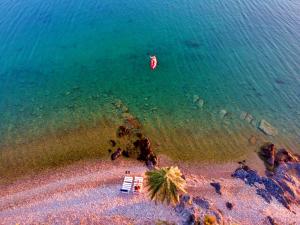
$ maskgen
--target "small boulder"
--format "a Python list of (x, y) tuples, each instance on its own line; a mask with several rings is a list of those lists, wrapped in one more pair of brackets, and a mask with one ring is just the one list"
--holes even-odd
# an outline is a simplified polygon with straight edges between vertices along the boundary
[(198, 197), (194, 197), (196, 198), (193, 198), (193, 202), (197, 205), (204, 209), (208, 209), (210, 208), (210, 204), (206, 199)]
[(184, 203), (180, 203), (175, 206), (175, 210), (177, 213), (181, 213), (185, 208), (185, 207)]
[(142, 138), (144, 139), (137, 140), (133, 143), (135, 147), (135, 148), (139, 149), (140, 153), (138, 159), (140, 160), (147, 161), (149, 159), (150, 153), (152, 153), (150, 140), (147, 138)]
[(230, 118), (231, 114), (224, 109), (220, 110), (219, 114), (221, 119), (223, 119)]
[(277, 222), (276, 224), (274, 220), (271, 216), (267, 216), (267, 220), (269, 221), (270, 225), (278, 225)]
[(130, 130), (124, 126), (122, 125), (120, 126), (119, 127), (117, 131), (117, 136), (121, 138), (122, 137), (130, 134)]
[(280, 149), (277, 153), (275, 159), (276, 165), (283, 164), (281, 163), (294, 162), (300, 162), (300, 156), (299, 156), (295, 154), (293, 154), (289, 151), (285, 149)]
[(241, 119), (247, 121), (248, 123), (252, 123), (253, 120), (256, 120), (254, 118), (250, 113), (246, 112), (242, 112), (240, 116)]
[(130, 156), (130, 154), (128, 150), (124, 150), (123, 152), (122, 150), (122, 155), (125, 157), (129, 158)]
[(117, 99), (119, 100), (117, 100), (113, 103), (116, 108), (120, 109), (121, 108), (123, 104), (121, 100)]
[(116, 145), (116, 141), (112, 139), (109, 141), (112, 147), (115, 147)]
[(197, 95), (194, 95), (193, 98), (193, 103), (195, 103), (201, 98)]
[(185, 208), (181, 213), (181, 215), (183, 222), (182, 224), (185, 225), (194, 225), (196, 217), (195, 214), (195, 210), (192, 208)]
[(119, 157), (121, 156), (122, 151), (119, 147), (111, 156), (111, 160), (115, 160)]
[(199, 97), (198, 95), (194, 95), (193, 98), (193, 102), (198, 108), (202, 108), (204, 104), (204, 100)]
[(252, 134), (248, 140), (248, 142), (252, 145), (256, 145), (257, 142), (257, 138), (253, 135)]
[(259, 124), (258, 128), (264, 133), (267, 135), (272, 136), (276, 136), (278, 134), (278, 130), (271, 125), (271, 124), (266, 121), (267, 120), (262, 119)]
[(209, 184), (214, 187), (216, 192), (217, 193), (221, 195), (221, 186), (219, 182), (213, 182)]
[(189, 202), (191, 198), (190, 195), (186, 194), (185, 194), (181, 196), (180, 201), (184, 203), (188, 203)]
[(260, 155), (268, 165), (273, 167), (275, 162), (275, 151), (276, 153), (275, 145), (271, 143), (267, 143), (263, 145), (260, 150)]
[(233, 204), (229, 202), (226, 202), (226, 205), (227, 209), (232, 210), (233, 206)]

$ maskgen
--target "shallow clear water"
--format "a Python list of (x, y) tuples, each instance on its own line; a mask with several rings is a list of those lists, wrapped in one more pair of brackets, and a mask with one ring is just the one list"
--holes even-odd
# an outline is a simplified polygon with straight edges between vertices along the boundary
[[(114, 99), (120, 99), (129, 107), (130, 111), (146, 124), (152, 124), (154, 131), (166, 137), (174, 135), (174, 129), (191, 129), (192, 133), (182, 135), (191, 136), (199, 134), (208, 138), (202, 142), (210, 143), (206, 150), (215, 151), (223, 147), (213, 139), (208, 139), (213, 133), (226, 135), (241, 134), (237, 139), (227, 139), (230, 147), (221, 151), (239, 151), (239, 141), (246, 141), (252, 133), (262, 134), (256, 128), (256, 122), (264, 118), (279, 130), (279, 135), (273, 138), (264, 137), (273, 141), (280, 141), (294, 148), (300, 148), (300, 1), (268, 0), (207, 0), (167, 1), (149, 0), (145, 1), (77, 0), (55, 0), (51, 1), (33, 0), (1, 0), (0, 5), (0, 138), (2, 146), (12, 145), (18, 140), (22, 142), (43, 135), (53, 135), (60, 130), (66, 130), (110, 114), (104, 107)], [(156, 54), (160, 63), (156, 71), (150, 71), (148, 54)], [(255, 123), (250, 125), (239, 117), (242, 112), (247, 112), (255, 117)], [(193, 95), (198, 95), (205, 101), (202, 109), (194, 108)], [(230, 118), (222, 119), (219, 112), (223, 109), (230, 113)]]

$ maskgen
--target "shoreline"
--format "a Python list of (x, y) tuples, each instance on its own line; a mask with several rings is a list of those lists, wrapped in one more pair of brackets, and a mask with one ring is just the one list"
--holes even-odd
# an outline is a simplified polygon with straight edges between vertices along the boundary
[[(56, 220), (60, 224), (77, 221), (93, 222), (99, 224), (105, 224), (105, 220), (120, 224), (132, 223), (137, 224), (153, 224), (158, 221), (172, 221), (176, 224), (180, 224), (180, 218), (171, 206), (156, 205), (147, 198), (146, 189), (141, 195), (121, 195), (119, 191), (125, 171), (130, 170), (132, 175), (142, 175), (147, 169), (143, 163), (129, 159), (120, 159), (115, 161), (101, 160), (84, 161), (58, 168), (45, 171), (16, 181), (12, 184), (0, 186), (1, 199), (0, 212), (1, 224), (8, 224), (15, 223), (24, 224), (33, 223), (37, 224), (44, 223), (52, 223)], [(246, 185), (240, 180), (231, 177), (232, 172), (238, 167), (238, 163), (214, 164), (206, 164), (176, 163), (166, 156), (160, 155), (160, 166), (178, 165), (186, 177), (187, 183), (187, 190), (190, 195), (204, 197), (214, 206), (221, 210), (227, 222), (242, 224), (264, 224), (267, 216), (271, 216), (282, 224), (290, 224), (295, 222), (295, 215), (274, 200), (269, 204), (256, 194), (255, 189)], [(247, 163), (263, 174), (263, 162), (255, 164), (256, 159), (254, 155)], [(222, 195), (218, 195), (209, 183), (216, 180), (222, 184)], [(225, 207), (226, 200), (234, 203), (234, 208), (230, 211)], [(296, 206), (293, 210), (299, 215), (300, 208)]]
[[(1, 179), (0, 184), (9, 182), (13, 179), (21, 177), (28, 174), (34, 174), (50, 168), (54, 168), (71, 164), (81, 160), (106, 159), (110, 157), (109, 149), (112, 149), (109, 143), (110, 138), (116, 140), (116, 131), (123, 119), (116, 116), (115, 121), (111, 120), (105, 120), (97, 121), (96, 126), (88, 127), (83, 126), (79, 128), (38, 138), (30, 141), (9, 146), (2, 146), (0, 150), (1, 151), (0, 166), (0, 175)], [(186, 128), (174, 128), (171, 123), (157, 129), (154, 127), (161, 122), (158, 120), (156, 125), (143, 124), (142, 131), (151, 140), (154, 151), (160, 154), (166, 155), (176, 161), (208, 163), (226, 163), (247, 158), (258, 149), (261, 144), (269, 140), (267, 137), (262, 134), (253, 131), (241, 130), (235, 131), (241, 135), (236, 136), (235, 133), (215, 132), (213, 130), (203, 134), (195, 133), (191, 130)], [(122, 149), (125, 145), (123, 140), (119, 140), (119, 145)], [(285, 142), (274, 142), (283, 147)], [(250, 138), (254, 137), (254, 141)]]

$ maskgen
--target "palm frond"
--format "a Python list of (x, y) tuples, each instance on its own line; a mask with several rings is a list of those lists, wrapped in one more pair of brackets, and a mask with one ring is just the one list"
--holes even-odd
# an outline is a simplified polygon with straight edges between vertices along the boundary
[(164, 202), (175, 204), (179, 201), (179, 193), (181, 192), (186, 193), (185, 189), (186, 181), (182, 178), (182, 174), (178, 167), (163, 167), (163, 168), (150, 171), (146, 172), (146, 187), (148, 187), (148, 191), (151, 199), (157, 202)]

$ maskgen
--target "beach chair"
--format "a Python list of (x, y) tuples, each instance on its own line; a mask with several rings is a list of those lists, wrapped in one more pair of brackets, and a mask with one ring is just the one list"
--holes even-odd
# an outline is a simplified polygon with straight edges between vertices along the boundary
[(133, 193), (140, 193), (142, 192), (143, 184), (143, 177), (135, 177), (134, 180), (133, 189)]
[(123, 187), (119, 190), (123, 193), (129, 193), (132, 187), (133, 177), (129, 176), (125, 176), (124, 179), (122, 186)]

